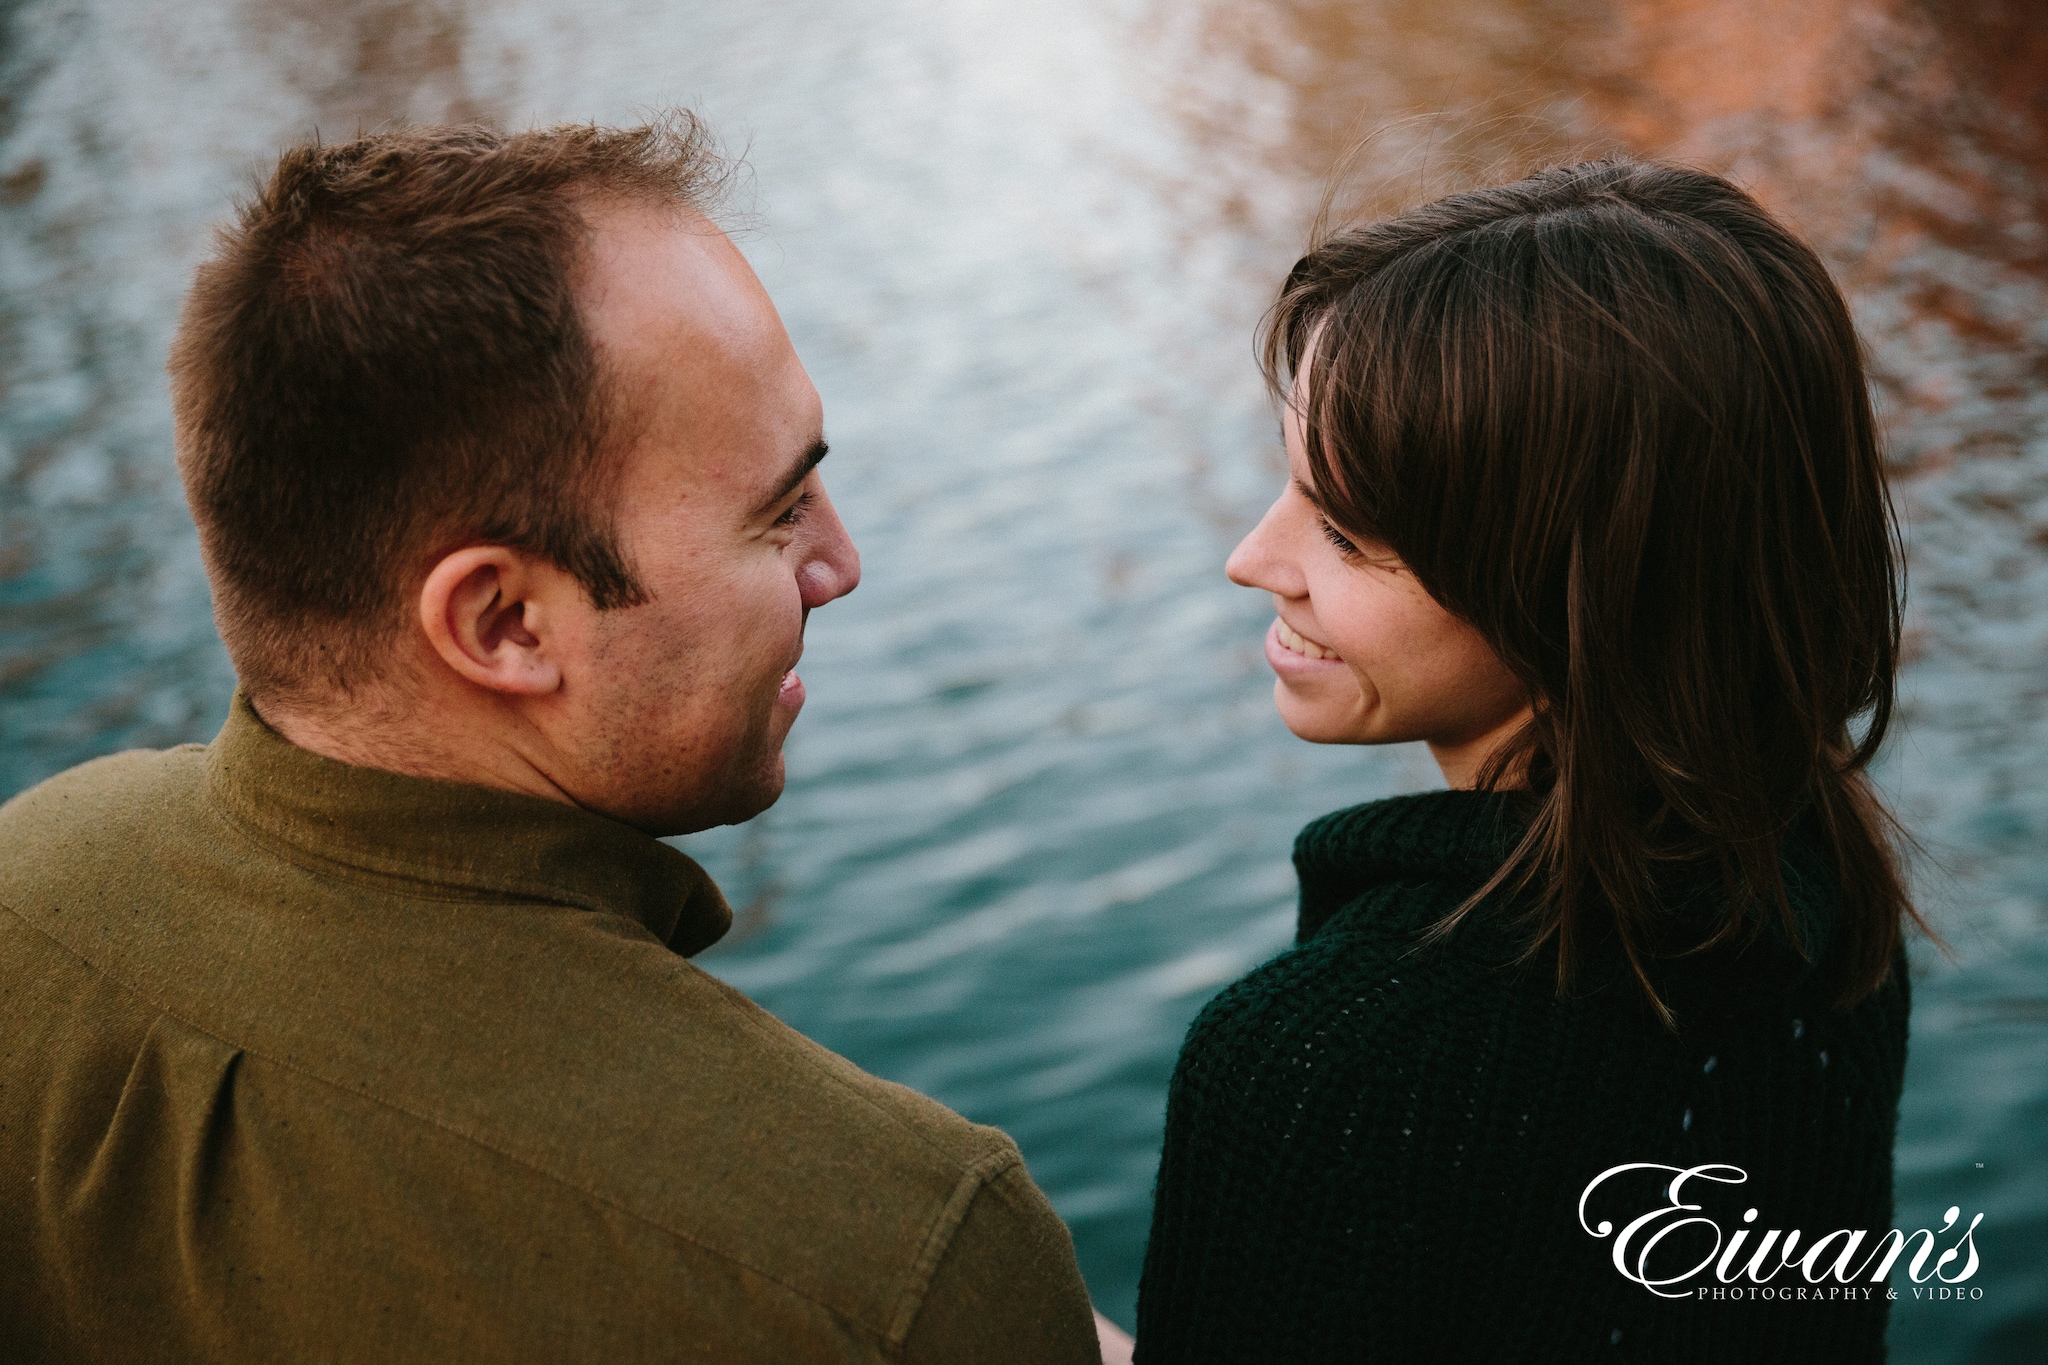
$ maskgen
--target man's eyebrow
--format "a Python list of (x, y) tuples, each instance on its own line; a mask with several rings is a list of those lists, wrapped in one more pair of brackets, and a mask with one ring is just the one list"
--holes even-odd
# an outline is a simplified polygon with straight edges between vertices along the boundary
[(771, 509), (804, 482), (813, 470), (828, 454), (829, 446), (821, 436), (813, 442), (778, 484), (773, 492), (762, 502), (760, 510), (764, 512)]

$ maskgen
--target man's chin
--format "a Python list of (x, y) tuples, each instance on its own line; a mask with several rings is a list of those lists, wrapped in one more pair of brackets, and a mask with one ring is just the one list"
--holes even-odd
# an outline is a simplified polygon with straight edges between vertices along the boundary
[(785, 786), (785, 763), (779, 749), (752, 773), (733, 775), (687, 804), (660, 813), (651, 820), (629, 822), (659, 837), (673, 837), (716, 827), (744, 823), (765, 811), (779, 799)]
[(759, 775), (753, 782), (736, 785), (733, 804), (730, 811), (720, 824), (739, 824), (764, 812), (777, 802), (784, 791), (786, 780), (785, 764), (782, 755), (778, 749), (768, 770)]

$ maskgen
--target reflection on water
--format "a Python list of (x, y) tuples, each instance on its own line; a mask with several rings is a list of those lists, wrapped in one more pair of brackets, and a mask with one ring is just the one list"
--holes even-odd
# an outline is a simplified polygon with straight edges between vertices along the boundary
[(467, 121), (492, 115), (469, 90), (464, 63), (469, 28), (467, 6), (461, 1), (334, 4), (313, 0), (282, 0), (249, 6), (242, 15), (253, 56), (306, 96), (315, 126), (333, 136), (401, 117), (422, 121)]
[(1273, 426), (1250, 365), (1250, 328), (1298, 247), (1331, 165), (1364, 136), (1345, 202), (1383, 208), (1481, 175), (1616, 146), (1727, 168), (1815, 239), (1850, 290), (1881, 386), (1913, 556), (1907, 723), (1884, 774), (1939, 863), (1922, 880), (1961, 961), (1925, 960), (1901, 1140), (1900, 1220), (1919, 1227), (1952, 1202), (1983, 1209), (1984, 1301), (1934, 1318), (1897, 1305), (1898, 1359), (2008, 1359), (2048, 1326), (2047, 803), (2037, 771), (2048, 758), (2048, 216), (2048, 38), (2024, 1), (1419, 0), (1065, 0), (969, 7), (941, 0), (793, 0), (779, 7), (610, 0), (584, 5), (199, 0), (181, 8), (32, 0), (0, 11), (0, 613), (0, 793), (107, 749), (207, 737), (229, 689), (170, 460), (160, 360), (184, 281), (225, 201), (284, 139), (404, 118), (619, 119), (662, 101), (695, 104), (751, 154), (765, 227), (745, 240), (827, 399), (835, 496), (868, 561), (862, 591), (814, 619), (788, 796), (754, 824), (689, 840), (730, 888), (740, 924), (706, 963), (827, 1044), (1014, 1133), (1075, 1232), (1096, 1295), (1127, 1317), (1144, 1228), (1164, 1080), (1182, 1027), (1205, 996), (1289, 937), (1291, 832), (1320, 810), (1431, 781), (1417, 754), (1317, 750), (1291, 742), (1270, 712), (1257, 642), (1266, 612), (1217, 571), (1274, 482)]

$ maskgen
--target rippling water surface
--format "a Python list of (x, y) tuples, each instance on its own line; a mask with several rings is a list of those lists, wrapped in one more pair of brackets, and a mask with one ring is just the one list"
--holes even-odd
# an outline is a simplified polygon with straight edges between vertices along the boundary
[(1344, 199), (1366, 208), (1608, 146), (1678, 155), (1732, 171), (1818, 241), (1850, 291), (1879, 373), (1913, 562), (1906, 720), (1883, 775), (1930, 854), (1920, 886), (1957, 959), (1924, 952), (1898, 1166), (1901, 1227), (1936, 1226), (1950, 1203), (1985, 1212), (1981, 1303), (1895, 1306), (1900, 1360), (2036, 1360), (2048, 1331), (2048, 295), (2048, 40), (2025, 0), (1766, 3), (1762, 0), (1253, 0), (1172, 5), (1144, 0), (467, 3), (66, 3), (0, 3), (0, 796), (102, 751), (210, 737), (231, 689), (172, 466), (161, 357), (185, 280), (226, 202), (285, 140), (404, 119), (617, 120), (669, 102), (706, 112), (756, 171), (747, 248), (826, 399), (834, 495), (867, 560), (863, 588), (813, 619), (787, 796), (753, 824), (687, 839), (740, 907), (736, 931), (704, 963), (825, 1044), (1014, 1134), (1074, 1232), (1097, 1299), (1129, 1321), (1167, 1077), (1182, 1028), (1209, 993), (1289, 941), (1292, 832), (1322, 810), (1435, 783), (1426, 754), (1302, 746), (1271, 715), (1262, 599), (1224, 583), (1219, 564), (1278, 483), (1277, 439), (1251, 365), (1251, 327), (1300, 242), (1334, 160), (1367, 133)]

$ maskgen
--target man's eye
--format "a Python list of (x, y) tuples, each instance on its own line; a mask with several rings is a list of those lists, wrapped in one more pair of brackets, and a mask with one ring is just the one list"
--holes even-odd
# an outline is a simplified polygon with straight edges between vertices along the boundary
[(1358, 547), (1326, 518), (1319, 513), (1317, 517), (1318, 522), (1325, 536), (1340, 553), (1348, 557), (1359, 555)]
[(814, 499), (814, 494), (806, 491), (797, 498), (786, 511), (776, 518), (773, 524), (779, 528), (793, 528), (800, 523)]

